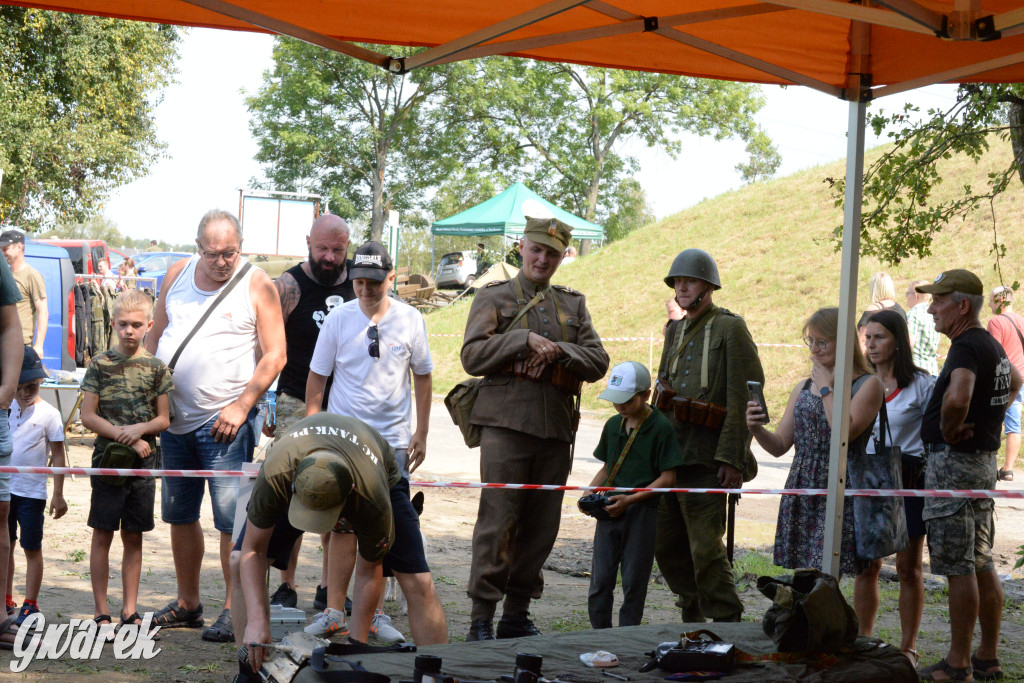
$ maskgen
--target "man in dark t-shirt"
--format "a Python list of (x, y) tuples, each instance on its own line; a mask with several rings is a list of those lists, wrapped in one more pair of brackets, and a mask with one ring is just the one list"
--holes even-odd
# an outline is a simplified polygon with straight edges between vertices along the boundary
[[(305, 417), (305, 392), (310, 363), (322, 323), (332, 309), (354, 298), (353, 282), (349, 276), (351, 261), (346, 259), (351, 231), (345, 220), (337, 215), (325, 214), (314, 220), (307, 238), (308, 260), (289, 269), (274, 281), (281, 301), (287, 348), (286, 364), (278, 378), (275, 419), (264, 424), (263, 433), (271, 438), (277, 430), (286, 431), (297, 421)], [(295, 575), (301, 542), (295, 543), (288, 570), (281, 573), (281, 584), (272, 597), (272, 603), (290, 607), (296, 607)], [(316, 590), (314, 607), (322, 611), (326, 606), (326, 580), (329, 534), (321, 538), (324, 550), (321, 581)]]
[[(277, 437), (255, 481), (244, 526), (230, 558), (233, 580), (233, 618), (239, 645), (249, 647), (249, 660), (240, 663), (240, 674), (236, 681), (256, 681), (267, 650), (249, 644), (270, 642), (270, 633), (266, 575), (270, 565), (284, 568), (294, 543), (305, 530), (317, 533), (352, 533), (357, 539), (358, 555), (355, 566), (355, 599), (350, 625), (352, 637), (364, 643), (383, 588), (383, 570), (385, 563), (393, 570), (408, 598), (410, 629), (417, 644), (424, 645), (447, 641), (442, 611), (435, 592), (431, 601), (407, 591), (405, 575), (425, 572), (432, 586), (423, 550), (416, 517), (390, 445), (375, 429), (356, 419), (322, 412), (299, 421)], [(434, 615), (441, 614), (439, 632)]]
[[(916, 287), (917, 292), (933, 294), (929, 309), (937, 330), (953, 342), (924, 414), (921, 431), (928, 459), (925, 489), (995, 489), (997, 460), (1004, 414), (1011, 399), (1020, 391), (1021, 379), (998, 342), (980, 325), (979, 312), (984, 303), (984, 288), (979, 278), (969, 271), (957, 269), (944, 272), (933, 283)], [(919, 671), (922, 680), (966, 680), (973, 671), (976, 678), (995, 678), (1002, 671), (997, 655), (1003, 599), (1000, 582), (992, 559), (994, 528), (992, 499), (927, 498), (924, 507), (932, 572), (948, 576), (951, 641), (946, 658)], [(981, 625), (981, 640), (975, 654), (971, 652), (972, 638), (976, 619)]]

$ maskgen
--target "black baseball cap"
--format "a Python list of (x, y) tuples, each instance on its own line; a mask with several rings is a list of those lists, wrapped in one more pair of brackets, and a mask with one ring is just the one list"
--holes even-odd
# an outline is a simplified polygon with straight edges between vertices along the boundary
[(9, 229), (0, 233), (0, 247), (5, 247), (16, 243), (25, 244), (25, 234), (19, 230)]
[(30, 346), (26, 345), (24, 351), (24, 355), (22, 367), (19, 378), (18, 383), (21, 384), (40, 378), (47, 378), (48, 374), (34, 348)]
[(367, 279), (379, 282), (385, 280), (393, 269), (393, 263), (389, 251), (378, 241), (368, 241), (359, 247), (354, 254), (351, 275), (351, 279)]

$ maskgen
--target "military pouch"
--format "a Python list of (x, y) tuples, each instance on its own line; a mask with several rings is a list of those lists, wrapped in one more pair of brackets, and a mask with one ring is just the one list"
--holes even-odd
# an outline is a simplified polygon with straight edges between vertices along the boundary
[(710, 402), (707, 417), (705, 424), (706, 427), (713, 430), (720, 430), (723, 426), (726, 415), (726, 409), (723, 407)]
[(463, 436), (466, 446), (471, 448), (479, 446), (482, 433), (482, 427), (471, 423), (471, 414), (482, 382), (482, 378), (471, 378), (457, 384), (445, 397), (444, 402), (454, 423), (458, 426)]
[(660, 410), (665, 411), (673, 410), (673, 400), (676, 395), (676, 391), (672, 390), (667, 380), (663, 378), (658, 378), (655, 383), (654, 387), (652, 404)]
[(685, 422), (718, 431), (722, 428), (727, 413), (725, 408), (713, 403), (685, 397), (675, 396), (671, 401), (674, 417), (677, 422)]
[(708, 402), (695, 399), (691, 399), (689, 407), (689, 423), (705, 427), (707, 419), (710, 405)]
[(679, 422), (690, 422), (690, 407), (692, 400), (687, 397), (675, 396), (671, 398), (671, 404), (675, 420)]
[[(98, 460), (97, 467), (107, 469), (130, 469), (135, 468), (137, 453), (134, 449), (119, 442), (109, 442)], [(124, 476), (104, 475), (99, 477), (101, 481), (111, 486), (123, 486), (128, 477)]]

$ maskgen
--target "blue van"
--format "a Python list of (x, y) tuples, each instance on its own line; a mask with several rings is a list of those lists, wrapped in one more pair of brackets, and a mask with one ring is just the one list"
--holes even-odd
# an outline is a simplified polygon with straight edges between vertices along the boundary
[(49, 371), (64, 371), (73, 372), (76, 368), (74, 357), (75, 340), (73, 326), (75, 306), (74, 297), (75, 273), (67, 250), (61, 247), (53, 246), (28, 239), (25, 245), (25, 260), (42, 275), (45, 284), (48, 314), (47, 330), (44, 342), (43, 364)]

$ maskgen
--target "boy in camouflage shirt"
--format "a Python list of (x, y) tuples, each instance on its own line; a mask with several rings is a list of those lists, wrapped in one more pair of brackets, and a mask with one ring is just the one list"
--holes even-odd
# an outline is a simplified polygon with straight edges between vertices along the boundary
[[(153, 324), (151, 298), (141, 290), (131, 290), (120, 294), (113, 305), (113, 316), (118, 345), (93, 359), (82, 382), (83, 398), (81, 410), (83, 425), (97, 433), (92, 461), (94, 467), (100, 466), (105, 452), (128, 448), (135, 451), (134, 463), (130, 467), (152, 469), (162, 466), (154, 437), (170, 425), (168, 393), (173, 387), (171, 372), (165, 364), (144, 349), (143, 340)], [(105, 478), (93, 477), (91, 502), (88, 525), (94, 529), (89, 560), (97, 624), (111, 624), (107, 606), (107, 584), (109, 572), (109, 550), (115, 531), (120, 529), (123, 546), (122, 570), (123, 602), (119, 622), (135, 624), (142, 621), (136, 609), (142, 562), (142, 533), (154, 529), (155, 478), (151, 477)]]

